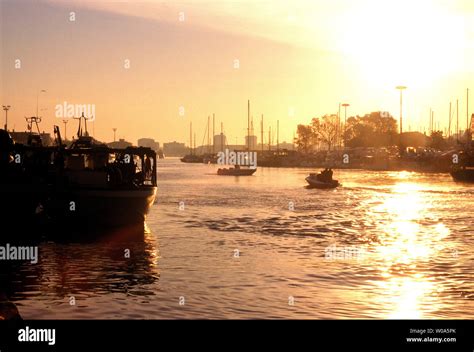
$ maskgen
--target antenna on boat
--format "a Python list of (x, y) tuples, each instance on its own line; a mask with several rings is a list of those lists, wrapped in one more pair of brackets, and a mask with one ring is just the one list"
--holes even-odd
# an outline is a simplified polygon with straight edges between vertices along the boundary
[[(77, 118), (78, 117), (73, 117), (73, 119), (78, 120), (79, 120), (78, 133), (77, 131), (78, 138), (82, 137), (84, 136), (89, 137), (89, 136), (87, 128), (87, 119), (89, 119), (84, 116), (84, 112), (82, 112), (81, 116)], [(83, 135), (82, 124), (82, 120), (84, 120), (84, 124), (85, 132)]]
[(39, 135), (40, 134), (41, 134), (39, 127), (39, 123), (41, 122), (41, 117), (38, 117), (34, 116), (32, 117), (25, 117), (25, 118), (27, 122), (27, 129), (32, 133), (33, 128), (33, 124), (35, 124)]

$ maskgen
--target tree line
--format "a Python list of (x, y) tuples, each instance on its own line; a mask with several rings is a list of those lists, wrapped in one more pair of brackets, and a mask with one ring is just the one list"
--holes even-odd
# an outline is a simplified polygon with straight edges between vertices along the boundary
[(297, 128), (297, 136), (294, 141), (296, 147), (299, 152), (306, 154), (322, 149), (330, 151), (339, 146), (352, 148), (361, 147), (377, 147), (402, 146), (406, 147), (411, 146), (417, 147), (422, 146), (430, 147), (439, 150), (447, 150), (461, 144), (470, 143), (471, 139), (471, 131), (466, 131), (461, 135), (446, 137), (442, 131), (431, 131), (429, 136), (419, 132), (404, 132), (402, 136), (398, 133), (398, 124), (396, 119), (392, 115), (387, 112), (372, 112), (361, 116), (355, 116), (348, 118), (345, 124), (340, 120), (336, 114), (327, 115), (313, 118), (310, 124), (306, 125), (300, 124)]
[(329, 150), (333, 150), (338, 145), (343, 145), (347, 147), (375, 147), (392, 146), (398, 142), (398, 125), (396, 120), (391, 114), (380, 112), (373, 112), (362, 116), (356, 116), (348, 118), (345, 125), (335, 114), (312, 118), (310, 125), (298, 125), (295, 141), (296, 146), (299, 151), (306, 154), (320, 148)]

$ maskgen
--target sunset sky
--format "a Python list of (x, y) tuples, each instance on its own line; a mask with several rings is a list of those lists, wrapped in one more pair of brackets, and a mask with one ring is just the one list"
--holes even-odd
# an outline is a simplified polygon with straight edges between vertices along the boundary
[[(113, 140), (112, 128), (117, 127), (117, 136), (135, 142), (141, 137), (152, 137), (161, 143), (176, 140), (188, 143), (190, 120), (196, 128), (197, 143), (201, 144), (208, 115), (216, 114), (216, 127), (223, 121), (229, 143), (243, 143), (247, 120), (247, 99), (251, 99), (251, 109), (257, 134), (260, 135), (260, 114), (264, 114), (266, 131), (280, 119), (280, 141), (291, 140), (297, 124), (309, 122), (312, 117), (337, 112), (339, 103), (350, 103), (348, 116), (380, 110), (388, 111), (399, 118), (399, 96), (394, 86), (406, 85), (404, 130), (427, 128), (431, 106), (442, 128), (447, 126), (449, 102), (460, 101), (460, 119), (464, 128), (466, 121), (466, 88), (471, 88), (471, 113), (474, 112), (474, 0), (412, 0), (194, 1), (178, 2), (148, 1), (1, 1), (1, 66), (0, 105), (12, 105), (9, 115), (9, 128), (25, 130), (24, 116), (35, 116), (37, 91), (43, 90), (38, 99), (44, 130), (51, 132), (53, 124), (64, 125), (55, 116), (55, 105), (65, 103), (96, 104), (95, 137), (105, 141)], [(76, 122), (68, 124), (68, 137), (76, 127)], [(15, 68), (16, 59), (21, 60), (21, 68)], [(184, 116), (178, 115), (181, 105), (185, 110)], [(72, 11), (76, 21), (70, 21)], [(2, 110), (1, 124), (5, 124)]]

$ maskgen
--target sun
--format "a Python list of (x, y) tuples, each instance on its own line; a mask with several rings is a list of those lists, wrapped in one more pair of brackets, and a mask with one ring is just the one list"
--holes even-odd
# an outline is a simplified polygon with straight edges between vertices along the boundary
[(352, 8), (349, 14), (344, 15), (344, 23), (339, 49), (345, 54), (352, 59), (359, 71), (358, 73), (368, 85), (391, 87), (402, 83), (407, 85), (425, 88), (440, 78), (453, 72), (462, 69), (463, 65), (466, 32), (465, 19), (461, 16), (449, 11), (449, 8), (440, 7), (436, 2), (423, 0), (411, 1), (404, 0), (390, 1), (368, 0), (360, 7)]

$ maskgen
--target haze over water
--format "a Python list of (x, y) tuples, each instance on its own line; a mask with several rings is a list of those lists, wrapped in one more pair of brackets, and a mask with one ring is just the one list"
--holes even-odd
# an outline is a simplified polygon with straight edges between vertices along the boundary
[[(474, 189), (454, 183), (449, 175), (394, 172), (336, 171), (335, 175), (344, 185), (335, 190), (306, 189), (304, 178), (310, 170), (259, 168), (255, 176), (245, 178), (217, 177), (214, 165), (182, 164), (176, 159), (166, 159), (159, 164), (159, 194), (148, 220), (149, 233), (132, 237), (125, 230), (101, 239), (78, 242), (40, 242), (40, 262), (36, 265), (25, 263), (12, 272), (8, 290), (24, 319), (72, 318), (400, 318), (474, 318), (474, 262), (473, 245)], [(327, 258), (327, 248), (331, 246), (361, 249), (362, 255), (354, 258)], [(130, 258), (124, 258), (124, 249), (130, 249)], [(75, 296), (76, 306), (69, 305), (71, 296)]]

